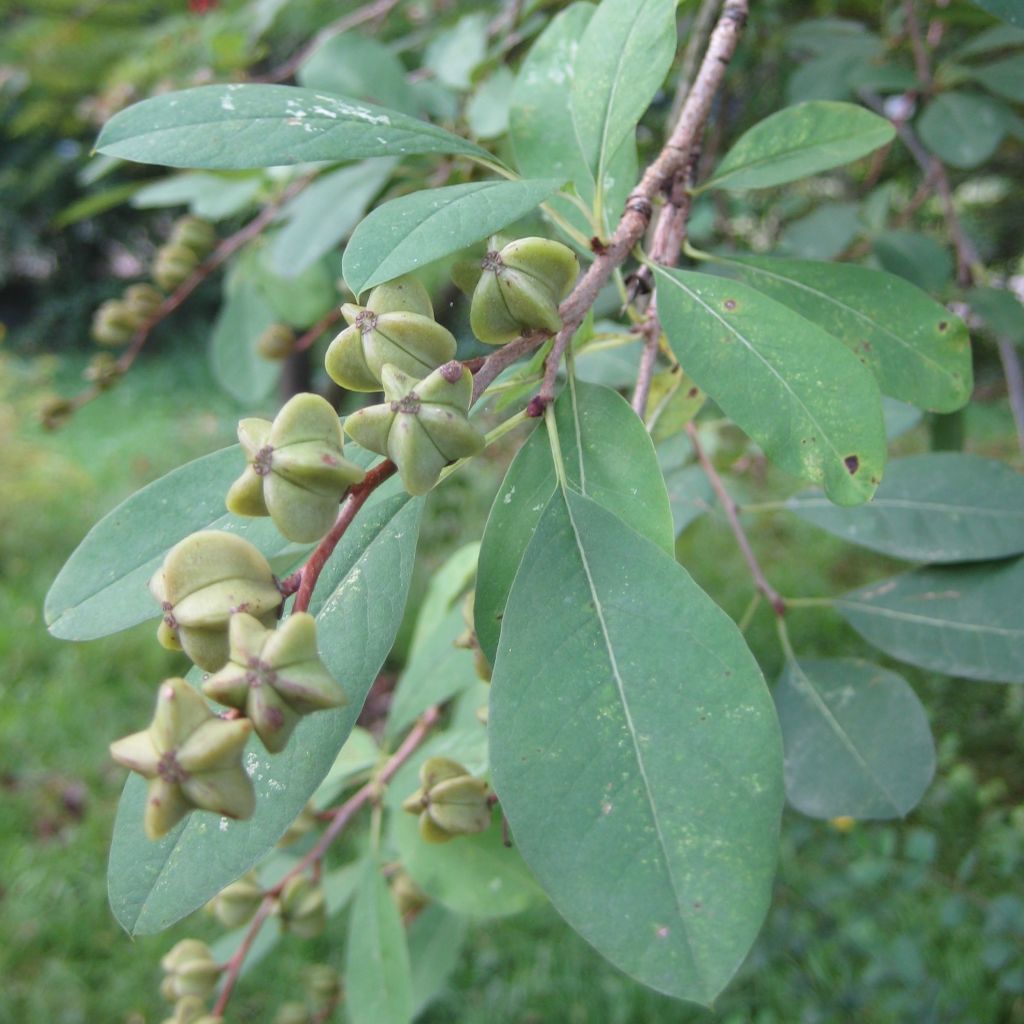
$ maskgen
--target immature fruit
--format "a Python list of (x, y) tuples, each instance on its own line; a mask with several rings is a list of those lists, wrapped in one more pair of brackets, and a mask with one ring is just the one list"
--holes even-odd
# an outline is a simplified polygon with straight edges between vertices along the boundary
[(122, 346), (131, 340), (136, 331), (142, 324), (144, 317), (122, 300), (112, 299), (104, 302), (94, 312), (91, 329), (93, 339), (99, 344), (112, 347)]
[(296, 338), (294, 330), (285, 324), (275, 323), (267, 327), (259, 336), (256, 343), (257, 352), (264, 359), (275, 361), (285, 359), (292, 354), (295, 348)]
[(278, 608), (283, 599), (266, 559), (253, 545), (238, 536), (218, 531), (200, 531), (189, 536), (170, 549), (161, 568), (150, 581), (148, 588), (161, 605), (164, 616), (157, 635), (162, 645), (170, 649), (182, 649), (200, 667), (210, 672), (218, 671), (227, 661), (229, 655), (228, 626), (232, 612), (245, 611), (268, 627), (276, 621)]
[(255, 802), (253, 787), (241, 763), (242, 751), (253, 727), (247, 719), (224, 720), (213, 714), (198, 691), (180, 678), (170, 678), (160, 685), (154, 718), (147, 729), (116, 741), (109, 748), (114, 760), (150, 780), (144, 822), (147, 836), (154, 840), (166, 834), (193, 808), (208, 810), (230, 818), (243, 819), (251, 816)]
[(141, 283), (128, 286), (123, 295), (123, 301), (125, 305), (141, 318), (148, 319), (154, 315), (164, 300), (164, 295), (150, 284)]
[(217, 241), (217, 235), (215, 230), (209, 222), (197, 217), (189, 215), (177, 219), (172, 228), (170, 239), (172, 243), (180, 244), (188, 247), (201, 258), (208, 254), (213, 248)]
[(186, 939), (177, 943), (160, 961), (165, 976), (161, 985), (161, 994), (169, 1001), (186, 999), (203, 1000), (212, 992), (222, 969), (216, 962), (209, 947), (203, 942), (193, 939)]
[(414, 277), (406, 276), (376, 287), (371, 291), (366, 307), (350, 304), (342, 305), (342, 314), (350, 326), (335, 337), (326, 353), (325, 364), (327, 372), (335, 382), (348, 390), (366, 392), (379, 391), (383, 366), (389, 363), (405, 373), (420, 379), (455, 355), (457, 343), (453, 335), (433, 319), (433, 310), (427, 290)]
[(288, 879), (280, 895), (279, 910), (282, 928), (301, 938), (313, 938), (322, 933), (326, 925), (326, 901), (321, 887), (305, 875), (297, 875)]
[(189, 277), (199, 264), (199, 258), (196, 252), (188, 246), (171, 240), (156, 251), (151, 271), (154, 280), (161, 289), (168, 292), (173, 291)]
[(539, 237), (528, 237), (511, 242), (499, 250), (492, 246), (481, 262), (482, 273), (473, 293), (470, 318), (472, 332), (486, 344), (504, 344), (529, 331), (541, 329), (555, 333), (563, 326), (557, 307), (571, 290), (579, 271), (579, 263), (573, 251), (561, 243)]
[(296, 1002), (288, 1002), (279, 1007), (273, 1018), (272, 1024), (311, 1024), (312, 1019), (309, 1012), (303, 1003)]
[(345, 431), (363, 447), (388, 456), (397, 466), (406, 490), (413, 495), (425, 494), (436, 484), (442, 470), (450, 461), (479, 454), (484, 448), (484, 437), (469, 421), (467, 415), (472, 396), (472, 374), (457, 361), (450, 361), (419, 382), (389, 365), (384, 365), (382, 377), (386, 403), (358, 410), (345, 420)]
[(337, 1003), (341, 993), (341, 980), (337, 971), (327, 963), (308, 966), (303, 973), (306, 994), (310, 1005), (318, 1012), (326, 1011)]
[[(177, 1001), (172, 1016), (164, 1020), (163, 1024), (210, 1024), (210, 1022), (219, 1022), (223, 1018), (216, 1018), (207, 1014), (204, 1000), (194, 996), (187, 996)], [(172, 1002), (172, 997), (165, 993), (165, 998)]]
[(340, 498), (349, 485), (364, 479), (365, 470), (344, 458), (342, 432), (338, 416), (330, 404), (318, 395), (305, 393), (295, 396), (286, 403), (273, 422), (252, 417), (239, 422), (238, 437), (250, 464), (230, 489), (226, 499), (227, 510), (242, 516), (271, 516), (280, 532), (289, 539), (298, 542), (316, 542), (331, 528), (337, 516)]
[(38, 418), (41, 426), (47, 430), (55, 430), (68, 421), (74, 411), (74, 404), (71, 400), (57, 396), (51, 396), (43, 401), (38, 413)]
[(462, 605), (462, 614), (466, 629), (453, 641), (456, 647), (472, 651), (474, 660), (474, 668), (479, 679), (484, 682), (489, 683), (492, 677), (492, 668), (490, 663), (480, 646), (475, 629), (474, 614), (475, 591), (468, 594)]
[(255, 872), (249, 872), (223, 889), (216, 897), (207, 904), (208, 909), (220, 923), (229, 928), (240, 927), (252, 918), (262, 901), (264, 894)]
[(401, 916), (415, 914), (428, 903), (428, 898), (405, 871), (399, 870), (391, 878), (389, 887), (392, 898)]
[(245, 613), (232, 615), (229, 628), (230, 654), (228, 664), (203, 684), (203, 692), (213, 700), (241, 710), (252, 723), (255, 730), (269, 752), (274, 753), (283, 750), (300, 717), (311, 712), (339, 707), (347, 703), (346, 695), (320, 660), (317, 649), (315, 619), (306, 612), (291, 614), (275, 629), (265, 629), (258, 620)]
[(421, 787), (402, 804), (403, 809), (419, 816), (420, 837), (429, 842), (445, 842), (457, 836), (481, 832), (487, 829), (491, 822), (490, 792), (487, 783), (470, 775), (461, 764), (446, 758), (436, 757), (427, 760), (420, 769)]
[(116, 360), (112, 354), (102, 351), (92, 358), (83, 373), (84, 379), (95, 384), (98, 389), (102, 391), (108, 390), (116, 384), (123, 374)]

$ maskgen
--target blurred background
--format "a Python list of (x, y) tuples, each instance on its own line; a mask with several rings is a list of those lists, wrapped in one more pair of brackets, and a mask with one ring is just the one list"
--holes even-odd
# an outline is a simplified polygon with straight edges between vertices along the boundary
[[(89, 336), (94, 310), (142, 279), (181, 214), (201, 215), (226, 239), (257, 215), (280, 184), (264, 172), (186, 175), (91, 156), (97, 130), (112, 113), (152, 93), (204, 83), (273, 76), (325, 26), (362, 5), (324, 0), (5, 0), (0, 46), (0, 760), (0, 1021), (13, 1024), (154, 1023), (168, 1014), (157, 993), (159, 956), (180, 936), (217, 934), (202, 917), (134, 943), (119, 931), (105, 904), (106, 850), (124, 773), (107, 760), (106, 745), (149, 715), (152, 680), (175, 670), (175, 660), (153, 642), (151, 625), (96, 642), (70, 645), (48, 637), (42, 615), (43, 595), (65, 559), (99, 517), (140, 486), (196, 456), (232, 443), (239, 416), (272, 413), (285, 389), (314, 371), (300, 358), (242, 395), (207, 346), (221, 307), (222, 280), (214, 274), (156, 329), (128, 374), (69, 415), (83, 389), (95, 388), (109, 357)], [(421, 1019), (431, 1022), (546, 1024), (681, 1022), (1024, 1022), (1024, 688), (961, 682), (902, 668), (929, 710), (940, 758), (936, 778), (922, 805), (904, 823), (816, 822), (787, 812), (774, 907), (754, 952), (714, 1013), (695, 1011), (642, 989), (600, 959), (549, 910), (476, 926), (444, 993)], [(946, 218), (907, 152), (896, 147), (853, 173), (701, 204), (694, 213), (693, 240), (820, 259), (858, 259), (901, 273), (947, 302), (963, 297)], [(713, 154), (754, 121), (798, 98), (851, 98), (864, 88), (887, 104), (912, 103), (913, 54), (900, 28), (901, 3), (758, 2), (705, 145)], [(433, 118), (501, 146), (503, 61), (512, 68), (560, 3), (484, 4), (447, 0), (412, 0), (359, 29), (387, 45)], [(984, 265), (1002, 281), (1020, 281), (1024, 217), (1023, 30), (979, 56), (1017, 54), (1002, 130), (982, 159), (950, 171), (955, 208)], [(977, 386), (974, 403), (951, 423), (918, 422), (896, 442), (904, 454), (950, 443), (1022, 466), (997, 340), (1014, 337), (1013, 317), (1004, 330), (997, 311), (974, 326)], [(891, 572), (895, 564), (854, 549), (789, 517), (759, 519), (752, 536), (765, 568), (782, 593), (831, 594)], [(455, 475), (430, 499), (409, 613), (412, 617), (432, 569), (481, 529), (511, 447), (491, 453), (479, 473)], [(677, 554), (702, 585), (736, 618), (747, 605), (750, 583), (722, 516), (712, 509), (681, 530)], [(324, 939), (283, 945), (237, 998), (237, 1020), (266, 1021), (304, 962), (330, 959), (337, 921)], [(961, 49), (998, 23), (967, 0), (918, 4), (923, 19), (941, 15), (936, 50), (951, 78), (969, 57)], [(807, 654), (858, 655), (864, 646), (834, 614), (811, 609), (793, 618), (794, 643)], [(736, 436), (733, 462), (747, 496), (771, 501), (789, 486)], [(373, 74), (338, 53), (308, 80), (357, 95), (373, 93)], [(770, 681), (781, 665), (769, 615), (760, 616), (747, 635)], [(673, 97), (658, 100), (641, 127), (641, 156), (655, 148)], [(294, 325), (301, 332), (343, 298), (332, 286)], [(406, 628), (385, 671), (401, 670)], [(515, 15), (499, 35), (488, 30), (502, 13)], [(384, 195), (403, 191), (400, 175)]]

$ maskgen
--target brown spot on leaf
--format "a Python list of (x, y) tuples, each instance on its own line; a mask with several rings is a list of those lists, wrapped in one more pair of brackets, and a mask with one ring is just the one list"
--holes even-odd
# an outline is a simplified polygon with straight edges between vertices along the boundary
[(736, 309), (737, 305), (736, 300), (731, 298), (724, 301), (723, 305), (725, 309), (731, 311)]
[(938, 325), (938, 330), (941, 332), (945, 332), (948, 328), (948, 321), (941, 321)]
[(844, 464), (848, 472), (852, 475), (856, 474), (859, 468), (859, 456), (855, 455), (850, 455), (844, 458)]

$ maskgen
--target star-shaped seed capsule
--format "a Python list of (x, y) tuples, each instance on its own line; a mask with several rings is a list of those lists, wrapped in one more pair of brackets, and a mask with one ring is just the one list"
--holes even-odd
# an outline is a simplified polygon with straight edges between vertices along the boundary
[(378, 286), (371, 291), (365, 308), (351, 303), (343, 305), (340, 310), (350, 326), (334, 338), (325, 356), (325, 367), (330, 377), (341, 386), (352, 391), (370, 392), (379, 390), (384, 364), (390, 364), (418, 379), (423, 377), (455, 355), (457, 344), (453, 334), (434, 320), (432, 304), (425, 288), (415, 277), (407, 276)]
[(249, 463), (243, 474), (232, 486), (226, 498), (227, 510), (242, 516), (271, 516), (282, 535), (295, 542), (315, 542), (328, 532), (337, 517), (339, 500), (349, 486), (364, 479), (365, 470), (344, 458), (341, 426), (334, 408), (319, 395), (304, 393), (293, 397), (282, 408), (273, 422), (256, 418), (246, 418), (239, 423), (238, 436)]
[(228, 659), (228, 623), (233, 611), (246, 611), (268, 625), (276, 621), (278, 607), (283, 599), (266, 558), (249, 542), (238, 536), (219, 531), (200, 531), (189, 536), (170, 549), (161, 568), (150, 581), (148, 588), (161, 605), (164, 616), (157, 635), (161, 645), (173, 650), (182, 649), (200, 667), (208, 671), (218, 671)]
[(240, 710), (246, 715), (269, 752), (276, 753), (283, 749), (301, 716), (316, 711), (339, 707), (348, 702), (344, 691), (327, 670), (318, 656), (315, 619), (306, 612), (293, 613), (275, 629), (267, 629), (249, 614), (235, 614), (230, 623), (230, 656), (227, 665), (203, 684), (203, 692), (212, 699)]
[(245, 719), (223, 720), (213, 714), (200, 694), (181, 678), (170, 678), (160, 685), (154, 718), (148, 728), (110, 744), (110, 754), (114, 760), (150, 780), (144, 823), (147, 836), (154, 840), (166, 834), (193, 808), (206, 810), (235, 819), (249, 818), (254, 808), (255, 796), (251, 782), (241, 763), (243, 749), (252, 729), (252, 723)]
[(457, 459), (480, 454), (485, 444), (483, 434), (469, 422), (467, 414), (472, 396), (472, 374), (454, 359), (440, 367), (419, 382), (389, 364), (384, 367), (382, 375), (386, 403), (357, 410), (345, 420), (345, 431), (358, 443), (369, 450), (386, 455), (396, 464), (406, 490), (413, 495), (425, 494), (436, 484), (443, 468)]
[(401, 804), (404, 810), (419, 816), (420, 837), (429, 842), (445, 842), (457, 836), (482, 832), (488, 828), (492, 820), (490, 793), (487, 783), (470, 775), (462, 765), (448, 758), (434, 757), (425, 761), (420, 770), (421, 787)]

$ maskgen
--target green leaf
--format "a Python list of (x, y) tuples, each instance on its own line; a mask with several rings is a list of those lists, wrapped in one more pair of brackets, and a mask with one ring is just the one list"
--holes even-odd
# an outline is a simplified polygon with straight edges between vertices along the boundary
[[(595, 194), (595, 179), (577, 137), (570, 97), (579, 42), (595, 10), (590, 3), (574, 3), (554, 17), (537, 39), (520, 67), (512, 92), (509, 114), (509, 136), (520, 173), (534, 177), (550, 176), (571, 181), (586, 206), (593, 207)], [(617, 217), (636, 179), (637, 161), (635, 142), (628, 138), (616, 153), (607, 170), (605, 181), (605, 212)], [(552, 201), (553, 206), (582, 232), (588, 235), (595, 230), (588, 219), (568, 199), (556, 197)]]
[(744, 189), (769, 187), (809, 176), (850, 162), (875, 150), (891, 141), (895, 133), (890, 121), (853, 104), (821, 100), (798, 104), (781, 110), (760, 122), (741, 136), (709, 179), (701, 185), (700, 191), (710, 188)]
[(185, 172), (161, 179), (139, 190), (132, 201), (134, 207), (143, 209), (187, 205), (196, 216), (215, 221), (235, 215), (253, 204), (266, 183), (259, 174), (233, 175)]
[(745, 256), (728, 259), (727, 265), (758, 291), (778, 300), (843, 342), (874, 375), (882, 392), (929, 410), (947, 412), (960, 408), (969, 400), (973, 381), (969, 335), (963, 322), (923, 292), (895, 276), (852, 264), (836, 264)]
[(488, 16), (484, 11), (465, 15), (450, 29), (440, 32), (433, 37), (425, 49), (424, 64), (435, 73), (439, 81), (453, 88), (462, 90), (470, 88), (472, 71), (482, 62), (486, 53)]
[[(317, 617), (320, 656), (333, 676), (343, 684), (350, 701), (345, 707), (304, 717), (285, 751), (269, 757), (254, 737), (244, 758), (257, 792), (256, 812), (249, 821), (235, 822), (196, 812), (158, 843), (148, 841), (141, 830), (147, 785), (138, 775), (128, 778), (115, 823), (108, 875), (110, 902), (116, 918), (131, 935), (160, 931), (201, 905), (260, 859), (276, 843), (327, 774), (356, 721), (367, 694), (393, 642), (402, 617), (413, 561), (422, 503), (386, 485), (373, 495), (341, 541), (322, 574), (310, 609)], [(195, 669), (189, 676), (198, 682), (200, 675)]]
[(983, 320), (988, 329), (1000, 339), (1006, 339), (1018, 345), (1024, 345), (1024, 306), (1015, 294), (1007, 290), (985, 287), (971, 289), (966, 297), (972, 311)]
[(418, 113), (418, 107), (413, 90), (406, 79), (406, 68), (391, 49), (373, 38), (353, 32), (346, 32), (329, 39), (312, 54), (299, 70), (296, 77), (300, 86), (355, 98), (414, 115)]
[(1020, 601), (1024, 588), (1024, 558), (1008, 562), (917, 570), (850, 592), (834, 602), (838, 611), (865, 639), (894, 658), (948, 675), (999, 682), (1024, 682), (1024, 604)]
[(72, 554), (49, 589), (43, 612), (51, 635), (66, 640), (89, 640), (115, 633), (160, 615), (159, 607), (146, 588), (149, 579), (160, 566), (168, 549), (188, 535), (202, 529), (222, 530), (245, 537), (270, 558), (303, 550), (285, 540), (267, 519), (245, 519), (226, 513), (223, 495), (244, 467), (244, 457), (238, 445), (225, 448), (180, 467), (130, 496), (95, 525)]
[(255, 261), (243, 260), (225, 282), (225, 298), (214, 324), (209, 353), (212, 373), (219, 386), (241, 404), (255, 404), (268, 397), (275, 387), (281, 374), (281, 364), (264, 358), (258, 352), (257, 343), (262, 332), (276, 320), (276, 313), (265, 296), (255, 275)]
[(466, 120), (472, 134), (477, 138), (490, 139), (506, 134), (508, 128), (511, 93), (515, 80), (511, 70), (501, 64), (490, 77), (479, 86), (467, 104), (465, 112)]
[(887, 450), (879, 392), (871, 374), (856, 357), (828, 333), (780, 303), (737, 281), (656, 267), (658, 308), (669, 343), (684, 369), (709, 396), (784, 470), (822, 484), (831, 501), (848, 506), (868, 500), (880, 481)]
[(459, 598), (463, 596), (471, 586), (476, 570), (480, 547), (480, 543), (475, 541), (464, 545), (453, 552), (441, 567), (433, 572), (425, 595), (420, 605), (410, 648), (410, 658), (418, 656), (420, 645), (428, 642)]
[(466, 247), (524, 216), (555, 192), (562, 183), (556, 179), (510, 181), (482, 181), (418, 191), (398, 198), (377, 207), (356, 228), (344, 252), (343, 272), (346, 281), (356, 296), (377, 284), (388, 281)]
[(377, 156), (437, 153), (490, 157), (482, 148), (440, 128), (400, 112), (334, 95), (296, 87), (258, 84), (206, 85), (147, 99), (116, 114), (102, 129), (96, 148), (101, 152), (137, 162), (212, 169), (241, 169), (320, 161), (338, 161)]
[[(623, 520), (625, 524), (670, 553), (674, 551), (673, 519), (665, 486), (650, 437), (628, 403), (613, 390), (571, 379), (554, 406), (565, 470), (572, 485)], [(480, 553), (474, 613), (478, 642), (493, 664), (504, 607), (519, 563), (541, 515), (557, 485), (546, 431), (535, 431), (516, 456), (496, 496), (487, 523)]]
[(973, 37), (970, 41), (954, 53), (954, 58), (960, 60), (969, 57), (1024, 45), (1024, 30), (1004, 25), (995, 25)]
[[(590, 500), (567, 488), (553, 496), (534, 534), (509, 596), (491, 690), (489, 737), (494, 784), (518, 848), (563, 917), (608, 959), (642, 983), (676, 997), (709, 1006), (741, 964), (761, 924), (770, 900), (782, 799), (780, 736), (770, 696), (738, 629), (673, 559)], [(537, 609), (559, 608), (560, 614), (537, 615)]]
[(818, 207), (808, 214), (787, 224), (779, 238), (778, 251), (784, 255), (814, 260), (830, 260), (839, 256), (863, 230), (860, 215), (860, 204), (853, 202), (829, 202)]
[(710, 510), (716, 500), (713, 488), (703, 469), (697, 464), (677, 468), (667, 472), (665, 476), (674, 522), (676, 536), (680, 535), (688, 526), (705, 513)]
[(407, 1024), (413, 1017), (412, 977), (405, 932), (400, 915), (375, 859), (368, 859), (362, 883), (357, 889), (351, 912), (346, 950), (344, 980), (347, 1016), (353, 1024)]
[(790, 498), (786, 506), (806, 520), (851, 542), (905, 560), (936, 563), (992, 560), (1024, 552), (1024, 477), (1001, 462), (958, 452), (938, 452), (891, 460), (882, 483), (871, 502), (854, 509), (838, 509), (818, 493), (810, 492)]
[(926, 715), (918, 697), (901, 676), (864, 661), (852, 659), (800, 660), (787, 666), (774, 692), (785, 747), (785, 782), (787, 799), (796, 809), (812, 817), (826, 819), (843, 816), (861, 819), (885, 819), (904, 817), (919, 802), (935, 771), (935, 750)]
[(991, 92), (1015, 102), (1024, 102), (1024, 55), (1016, 55), (988, 64), (973, 71), (973, 78)]
[(337, 260), (323, 257), (295, 275), (280, 275), (275, 266), (273, 241), (268, 240), (268, 244), (261, 244), (254, 264), (259, 292), (270, 307), (276, 320), (299, 330), (309, 328), (339, 303), (339, 295), (336, 280)]
[(1024, 28), (1024, 12), (1018, 0), (972, 0), (976, 5), (981, 7), (991, 14), (1012, 25)]
[(943, 93), (933, 99), (918, 119), (917, 127), (921, 140), (929, 150), (946, 163), (958, 168), (973, 168), (987, 161), (998, 147), (1006, 132), (1007, 126), (1002, 104), (997, 101), (979, 94), (956, 91)]
[(952, 279), (954, 266), (952, 254), (947, 246), (926, 235), (907, 230), (891, 230), (880, 233), (872, 241), (874, 254), (884, 269), (903, 278), (927, 292), (940, 292)]
[(140, 189), (140, 184), (130, 182), (109, 187), (86, 195), (65, 207), (52, 220), (53, 227), (61, 229), (93, 217), (110, 209), (118, 206), (134, 196)]
[(323, 176), (294, 198), (281, 213), (288, 223), (274, 236), (271, 248), (272, 268), (283, 278), (294, 278), (339, 245), (359, 222), (371, 202), (387, 181), (396, 164), (395, 158), (377, 158), (341, 168)]
[(428, 906), (415, 917), (408, 929), (407, 938), (412, 971), (413, 1017), (418, 1017), (445, 989), (448, 979), (458, 965), (468, 930), (466, 918), (449, 912), (441, 905), (434, 904)]
[(570, 98), (575, 137), (594, 180), (603, 188), (608, 170), (621, 146), (633, 136), (637, 124), (664, 80), (674, 57), (676, 46), (675, 19), (676, 0), (603, 0), (594, 12), (582, 34), (574, 62)]

